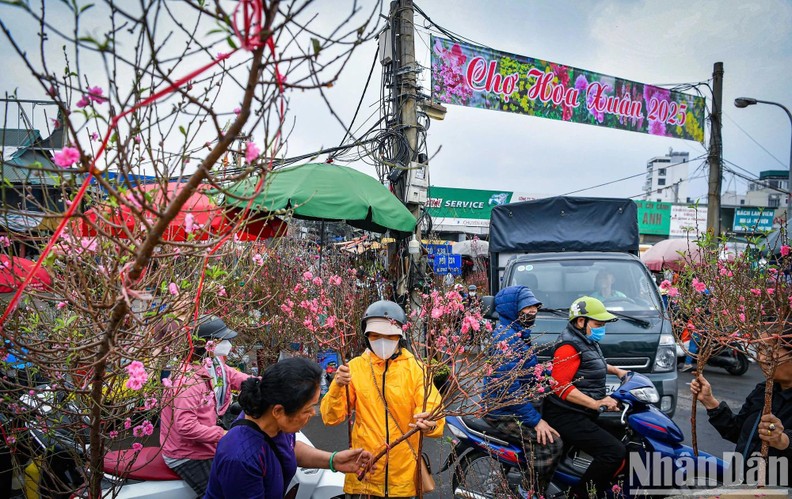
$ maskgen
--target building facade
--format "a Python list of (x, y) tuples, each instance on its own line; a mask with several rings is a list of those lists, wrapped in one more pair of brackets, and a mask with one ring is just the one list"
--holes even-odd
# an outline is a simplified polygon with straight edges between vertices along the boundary
[(651, 158), (647, 163), (646, 179), (643, 199), (647, 201), (673, 203), (687, 203), (688, 185), (688, 166), (689, 152), (676, 152), (670, 148), (668, 155)]

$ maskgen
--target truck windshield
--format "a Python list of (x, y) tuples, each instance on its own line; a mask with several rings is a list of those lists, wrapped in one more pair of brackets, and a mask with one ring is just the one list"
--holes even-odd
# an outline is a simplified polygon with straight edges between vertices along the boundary
[(509, 280), (509, 285), (527, 285), (542, 302), (544, 308), (557, 309), (568, 308), (574, 300), (582, 296), (591, 296), (601, 300), (608, 310), (626, 312), (658, 311), (662, 310), (656, 285), (646, 270), (639, 262), (612, 260), (566, 260), (562, 261), (537, 261), (515, 264)]

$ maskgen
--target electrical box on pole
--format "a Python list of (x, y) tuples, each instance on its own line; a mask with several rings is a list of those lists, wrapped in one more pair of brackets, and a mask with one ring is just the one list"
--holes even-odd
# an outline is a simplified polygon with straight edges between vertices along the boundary
[(382, 65), (386, 65), (392, 62), (393, 58), (393, 54), (392, 33), (390, 28), (387, 28), (380, 33), (378, 42), (379, 48), (379, 60)]
[(411, 162), (407, 174), (404, 203), (407, 204), (425, 205), (428, 198), (428, 174), (427, 176), (428, 165), (424, 163)]

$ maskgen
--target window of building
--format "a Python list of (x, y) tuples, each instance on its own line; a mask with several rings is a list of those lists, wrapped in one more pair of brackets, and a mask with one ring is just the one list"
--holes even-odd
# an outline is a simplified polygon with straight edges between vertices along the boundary
[(655, 201), (658, 202), (662, 202), (662, 200), (663, 199), (659, 198)]
[(745, 205), (745, 199), (741, 199), (740, 201), (740, 205)]
[(658, 179), (658, 184), (659, 186), (663, 186), (666, 185), (666, 180), (665, 178), (662, 178)]
[(666, 176), (666, 168), (659, 168), (658, 171), (658, 176)]

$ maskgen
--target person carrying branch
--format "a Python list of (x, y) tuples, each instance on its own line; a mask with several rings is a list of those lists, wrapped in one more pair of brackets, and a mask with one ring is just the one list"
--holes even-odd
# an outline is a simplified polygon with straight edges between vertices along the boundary
[(351, 444), (353, 448), (364, 448), (373, 452), (385, 446), (389, 447), (384, 465), (380, 465), (361, 482), (354, 474), (347, 474), (344, 488), (347, 498), (407, 498), (416, 496), (416, 476), (420, 458), (418, 454), (420, 434), (416, 432), (404, 442), (394, 444), (397, 440), (412, 429), (417, 427), (427, 437), (438, 437), (443, 434), (444, 418), (434, 420), (431, 416), (442, 400), (431, 381), (428, 385), (430, 392), (426, 394), (425, 369), (408, 349), (402, 328), (407, 321), (406, 315), (399, 305), (391, 301), (382, 300), (371, 304), (365, 312), (362, 321), (362, 329), (366, 339), (367, 351), (339, 368), (320, 406), (322, 418), (326, 425), (337, 425), (348, 419), (350, 410), (355, 413)]
[(493, 331), (492, 350), (493, 358), (500, 359), (492, 374), (484, 379), (488, 404), (502, 406), (490, 409), (484, 419), (495, 428), (521, 442), (533, 469), (529, 484), (542, 494), (548, 485), (563, 450), (563, 446), (559, 433), (541, 416), (541, 400), (514, 401), (508, 404), (500, 403), (505, 399), (510, 401), (532, 392), (538, 380), (531, 374), (539, 362), (531, 344), (531, 332), (541, 303), (527, 286), (510, 286), (499, 291), (495, 298), (494, 305), (499, 317), (499, 326)]

